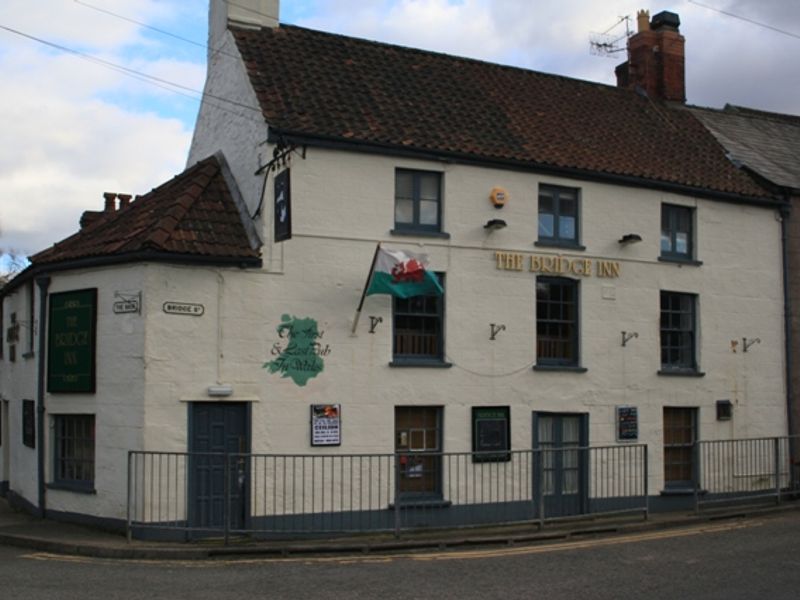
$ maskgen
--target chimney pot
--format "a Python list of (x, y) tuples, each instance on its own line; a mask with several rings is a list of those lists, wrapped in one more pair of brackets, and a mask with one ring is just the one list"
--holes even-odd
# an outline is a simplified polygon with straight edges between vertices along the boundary
[(103, 194), (105, 201), (104, 212), (111, 213), (115, 211), (115, 206), (117, 194), (115, 193), (107, 192)]
[(118, 197), (120, 202), (119, 205), (119, 210), (126, 208), (129, 204), (132, 197), (132, 195), (130, 194), (118, 194), (117, 197)]
[(650, 19), (649, 10), (638, 10), (637, 13), (637, 32), (648, 31), (650, 28)]
[(664, 30), (678, 31), (680, 23), (680, 19), (678, 14), (668, 11), (663, 11), (655, 15), (654, 15), (650, 24), (650, 28), (655, 31)]

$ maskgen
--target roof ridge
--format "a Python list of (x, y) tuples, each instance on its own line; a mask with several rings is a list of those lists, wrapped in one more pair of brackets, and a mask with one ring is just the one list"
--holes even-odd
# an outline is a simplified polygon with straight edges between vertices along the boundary
[[(410, 53), (444, 58), (479, 65), (484, 65), (504, 70), (525, 73), (578, 83), (589, 86), (597, 86), (624, 93), (631, 94), (631, 90), (621, 88), (613, 84), (587, 80), (556, 73), (539, 70), (533, 68), (497, 62), (435, 50), (413, 47), (402, 44), (388, 42), (339, 33), (326, 31), (290, 24), (280, 23), (278, 29), (293, 29), (331, 38), (338, 38), (368, 45), (399, 50)], [(229, 28), (247, 32), (260, 31), (244, 27), (230, 25)]]

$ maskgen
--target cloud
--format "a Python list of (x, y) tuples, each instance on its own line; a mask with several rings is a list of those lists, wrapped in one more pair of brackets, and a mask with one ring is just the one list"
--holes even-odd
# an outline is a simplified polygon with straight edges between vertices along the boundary
[[(0, 96), (0, 114), (4, 114), (4, 144), (0, 145), (0, 251), (13, 249), (30, 255), (75, 232), (82, 211), (102, 209), (104, 191), (143, 194), (181, 171), (184, 167), (194, 119), (199, 104), (74, 55), (0, 29), (0, 70), (3, 74), (3, 92)], [(4, 0), (0, 13), (0, 24), (20, 31), (135, 70), (201, 90), (205, 71), (205, 50), (195, 49), (193, 60), (178, 60), (171, 55), (169, 45), (136, 25), (71, 2), (55, 0), (24, 1)], [(143, 22), (168, 22), (179, 12), (171, 3), (135, 0), (121, 4), (98, 0), (94, 3)]]

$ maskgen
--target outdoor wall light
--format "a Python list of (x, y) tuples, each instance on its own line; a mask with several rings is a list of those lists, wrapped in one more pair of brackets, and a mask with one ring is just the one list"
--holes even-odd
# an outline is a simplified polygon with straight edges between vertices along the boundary
[(625, 245), (642, 241), (642, 237), (638, 234), (634, 233), (629, 233), (622, 236), (623, 237), (618, 240), (618, 244)]
[(489, 230), (487, 231), (492, 231), (504, 228), (508, 225), (504, 220), (500, 219), (491, 219), (484, 225), (484, 229)]
[(207, 390), (208, 396), (215, 397), (227, 397), (233, 394), (233, 390), (232, 385), (226, 384), (221, 384), (219, 385), (213, 385), (208, 387)]

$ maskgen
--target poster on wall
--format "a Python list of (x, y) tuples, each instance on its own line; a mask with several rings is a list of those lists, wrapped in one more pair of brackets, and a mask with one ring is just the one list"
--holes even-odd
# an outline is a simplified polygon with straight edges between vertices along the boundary
[(336, 446), (341, 445), (341, 408), (340, 404), (316, 404), (311, 406), (311, 446)]
[(291, 202), (289, 168), (275, 175), (274, 186), (274, 241), (278, 242), (290, 239), (292, 235), (291, 232)]
[(616, 406), (617, 426), (617, 441), (622, 442), (633, 442), (638, 440), (638, 411), (636, 406)]
[(47, 390), (51, 393), (95, 393), (96, 324), (97, 288), (50, 294), (48, 330)]

